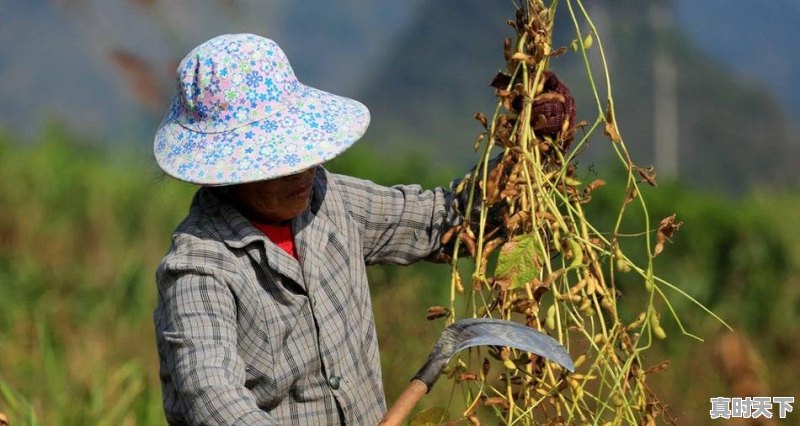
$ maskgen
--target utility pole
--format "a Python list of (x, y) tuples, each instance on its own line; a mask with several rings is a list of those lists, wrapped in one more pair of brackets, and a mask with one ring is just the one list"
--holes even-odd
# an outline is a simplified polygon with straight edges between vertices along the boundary
[(654, 90), (653, 123), (654, 162), (660, 176), (672, 179), (677, 178), (679, 173), (679, 126), (677, 82), (677, 68), (669, 41), (669, 36), (674, 26), (675, 5), (673, 0), (651, 0), (649, 11), (650, 24), (655, 35), (653, 67)]

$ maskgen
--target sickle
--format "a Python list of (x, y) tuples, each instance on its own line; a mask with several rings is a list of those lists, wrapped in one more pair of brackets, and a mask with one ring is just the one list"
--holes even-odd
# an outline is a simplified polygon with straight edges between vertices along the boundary
[(470, 347), (479, 346), (505, 346), (536, 354), (559, 364), (571, 372), (575, 372), (573, 362), (565, 348), (550, 336), (518, 323), (503, 320), (483, 318), (471, 318), (457, 321), (446, 328), (438, 340), (425, 363), (408, 386), (389, 410), (380, 424), (388, 426), (400, 425), (416, 404), (432, 387), (446, 364), (457, 352)]

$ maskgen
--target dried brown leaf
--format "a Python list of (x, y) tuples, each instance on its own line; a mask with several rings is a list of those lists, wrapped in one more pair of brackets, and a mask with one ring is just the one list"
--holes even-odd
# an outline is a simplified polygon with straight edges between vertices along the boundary
[(490, 86), (500, 90), (508, 90), (509, 86), (511, 82), (511, 75), (502, 72), (498, 72), (495, 76), (490, 84)]
[(605, 119), (604, 134), (608, 137), (615, 143), (620, 143), (622, 140), (617, 128), (614, 115), (613, 109), (609, 100), (609, 102), (605, 114)]
[(502, 276), (504, 277), (494, 277), (494, 278), (491, 282), (491, 284), (495, 287), (500, 289), (501, 290), (505, 290), (509, 289), (512, 285), (513, 283), (511, 278), (507, 276)]
[(676, 214), (673, 214), (663, 219), (659, 224), (658, 230), (667, 238), (671, 237), (677, 230), (679, 230), (683, 222), (675, 222)]
[(656, 187), (657, 185), (656, 178), (655, 180), (657, 174), (655, 170), (654, 166), (651, 165), (646, 168), (643, 168), (638, 166), (634, 166), (638, 174), (651, 186)]
[(675, 232), (679, 230), (683, 222), (675, 222), (676, 214), (673, 214), (661, 220), (657, 229), (657, 243), (653, 253), (653, 257), (657, 256), (663, 251), (664, 245)]

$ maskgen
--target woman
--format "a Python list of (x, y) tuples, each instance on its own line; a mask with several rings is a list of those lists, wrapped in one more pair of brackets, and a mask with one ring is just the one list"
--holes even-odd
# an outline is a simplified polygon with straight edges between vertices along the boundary
[(157, 270), (158, 304), (154, 314), (166, 415), (170, 424), (225, 424), (248, 425), (283, 424), (376, 424), (386, 412), (377, 341), (365, 266), (380, 263), (408, 264), (428, 257), (439, 249), (439, 236), (456, 221), (458, 200), (441, 187), (423, 192), (418, 185), (385, 187), (363, 180), (330, 173), (319, 165), (343, 152), (364, 134), (369, 122), (369, 111), (361, 103), (299, 84), (282, 50), (273, 41), (249, 34), (219, 36), (193, 49), (178, 66), (178, 92), (155, 137), (155, 155), (160, 168), (175, 178), (200, 185), (188, 215), (173, 233), (171, 247)]

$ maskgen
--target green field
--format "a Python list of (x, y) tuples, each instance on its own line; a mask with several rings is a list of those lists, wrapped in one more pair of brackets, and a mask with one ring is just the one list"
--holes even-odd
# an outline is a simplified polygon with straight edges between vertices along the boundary
[[(185, 214), (195, 188), (162, 176), (150, 159), (131, 153), (104, 151), (52, 127), (38, 141), (22, 141), (10, 135), (0, 135), (0, 355), (0, 409), (14, 425), (164, 425), (152, 320), (155, 298), (154, 269), (167, 248), (171, 232)], [(800, 256), (800, 195), (758, 187), (734, 199), (668, 183), (645, 193), (655, 221), (676, 211), (685, 224), (657, 262), (657, 271), (708, 306), (748, 337), (757, 357), (753, 368), (767, 387), (768, 396), (798, 396), (800, 368)], [(447, 266), (423, 264), (409, 267), (377, 267), (370, 270), (388, 399), (392, 401), (424, 359), (442, 324), (425, 321), (426, 307), (447, 301), (449, 272)], [(703, 343), (681, 336), (678, 327), (665, 315), (664, 325), (669, 336), (650, 356), (652, 365), (669, 358), (673, 365), (651, 381), (683, 425), (708, 423), (709, 397), (733, 394), (712, 354), (722, 326), (676, 295), (674, 305), (691, 331), (707, 339)], [(331, 164), (330, 169), (387, 184), (400, 183), (444, 184), (458, 171), (442, 169), (418, 154), (389, 161), (370, 151), (368, 140)], [(597, 176), (609, 181), (586, 209), (603, 230), (622, 199), (621, 187), (597, 165)], [(443, 380), (422, 405), (447, 404), (451, 386)], [(641, 226), (631, 217), (630, 232)]]

